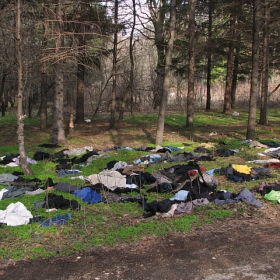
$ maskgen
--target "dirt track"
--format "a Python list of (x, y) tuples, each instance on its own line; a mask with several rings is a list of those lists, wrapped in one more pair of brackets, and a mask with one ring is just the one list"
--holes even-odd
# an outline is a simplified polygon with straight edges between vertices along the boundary
[(280, 279), (280, 228), (278, 210), (274, 208), (267, 210), (275, 212), (268, 217), (264, 214), (262, 218), (256, 217), (233, 218), (200, 227), (188, 233), (175, 233), (160, 237), (151, 237), (144, 239), (137, 243), (121, 244), (115, 247), (96, 247), (91, 251), (65, 257), (59, 257), (47, 260), (25, 261), (17, 263), (11, 262), (1, 263), (0, 276), (1, 280), (40, 279), (67, 279), (71, 280), (78, 279), (88, 279), (101, 280), (110, 279), (114, 280), (119, 279), (147, 279), (151, 280), (156, 279), (176, 280), (183, 279), (200, 280), (198, 279), (217, 280), (248, 279), (261, 280)]

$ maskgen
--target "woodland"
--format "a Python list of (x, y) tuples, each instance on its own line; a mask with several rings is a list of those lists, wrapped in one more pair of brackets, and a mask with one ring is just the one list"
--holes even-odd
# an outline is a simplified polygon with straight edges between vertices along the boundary
[[(1, 213), (13, 203), (20, 202), (32, 211), (32, 219), (26, 224), (12, 227), (0, 222), (0, 261), (51, 258), (85, 252), (98, 246), (161, 236), (171, 232), (186, 232), (195, 227), (210, 224), (219, 219), (242, 217), (272, 218), (279, 217), (278, 202), (269, 202), (258, 192), (255, 197), (266, 207), (256, 208), (244, 202), (221, 205), (211, 203), (197, 207), (193, 214), (173, 216), (144, 215), (145, 204), (173, 199), (174, 193), (187, 185), (192, 190), (194, 182), (201, 186), (199, 179), (202, 171), (231, 169), (232, 165), (255, 165), (255, 158), (267, 159), (267, 174), (246, 173), (247, 180), (231, 181), (224, 174), (218, 173), (219, 185), (215, 184), (215, 195), (224, 190), (238, 196), (244, 189), (248, 192), (261, 182), (254, 179), (266, 179), (268, 184), (274, 183), (273, 188), (279, 187), (279, 154), (260, 154), (273, 145), (279, 146), (279, 100), (280, 32), (278, 0), (192, 0), (188, 1), (164, 0), (131, 1), (127, 0), (98, 1), (88, 0), (0, 0), (0, 82), (1, 125), (0, 138), (1, 156), (16, 157), (18, 165), (0, 167), (3, 177), (16, 172), (21, 179), (15, 187), (25, 188), (30, 183), (33, 191), (44, 191), (30, 195), (22, 194), (15, 197), (1, 200)], [(122, 203), (109, 200), (111, 193), (102, 187), (99, 191), (104, 197), (92, 205), (80, 199), (77, 207), (69, 210), (78, 196), (55, 187), (59, 184), (84, 189), (87, 182), (82, 178), (100, 174), (109, 165), (119, 162), (133, 164), (149, 158), (151, 149), (157, 151), (167, 147), (172, 156), (186, 156), (200, 173), (186, 173), (190, 178), (181, 180), (171, 193), (150, 190), (151, 184), (140, 181), (138, 188), (128, 193), (126, 199), (118, 193), (113, 193)], [(163, 159), (155, 164), (144, 161), (139, 174), (154, 175), (160, 170), (174, 165)], [(63, 197), (70, 203), (65, 209), (46, 207), (33, 208), (39, 203), (48, 201), (49, 195)], [(64, 150), (71, 152), (82, 147), (86, 153), (63, 157), (61, 162), (54, 160)], [(56, 214), (69, 218), (69, 223), (50, 227)], [(38, 152), (42, 156), (35, 165), (30, 163)], [(84, 162), (84, 156), (90, 156), (93, 162)], [(8, 193), (3, 184), (0, 194)], [(226, 155), (216, 154), (219, 150), (226, 151)], [(68, 167), (60, 168), (65, 161)], [(197, 161), (201, 159), (201, 170)], [(201, 158), (201, 151), (207, 152)], [(46, 227), (41, 224), (49, 221)]]
[[(16, 105), (18, 122), (18, 138), (21, 166), (25, 174), (32, 173), (27, 164), (24, 143), (24, 118), (40, 117), (40, 130), (46, 130), (49, 123), (53, 123), (49, 143), (62, 144), (67, 143), (66, 128), (74, 129), (75, 125), (94, 120), (100, 114), (109, 120), (109, 129), (114, 129), (117, 122), (123, 120), (125, 114), (132, 115), (136, 112), (151, 111), (158, 113), (155, 141), (157, 145), (162, 145), (166, 110), (183, 110), (186, 116), (185, 126), (190, 128), (194, 126), (195, 110), (200, 109), (208, 111), (216, 107), (227, 115), (242, 106), (248, 109), (247, 139), (255, 139), (255, 124), (268, 125), (268, 107), (277, 104), (279, 56), (279, 7), (276, 0), (245, 0), (231, 1), (227, 0), (153, 1), (120, 0), (112, 1), (73, 1), (69, 0), (41, 1), (24, 0), (10, 1), (2, 0), (0, 9), (1, 21), (1, 31), (0, 42), (1, 50), (0, 61), (1, 85), (0, 89), (1, 113), (4, 118), (8, 108)], [(256, 116), (259, 108), (260, 115)]]

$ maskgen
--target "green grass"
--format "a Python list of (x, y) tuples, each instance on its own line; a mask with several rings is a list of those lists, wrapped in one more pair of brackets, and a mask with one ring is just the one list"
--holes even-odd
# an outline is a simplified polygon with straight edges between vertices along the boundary
[[(4, 226), (0, 228), (0, 259), (27, 259), (46, 258), (58, 255), (65, 255), (91, 249), (98, 245), (114, 245), (120, 242), (131, 242), (139, 240), (145, 236), (159, 236), (172, 232), (187, 232), (195, 227), (243, 214), (250, 208), (241, 204), (234, 208), (227, 206), (209, 204), (195, 209), (191, 214), (181, 215), (171, 219), (153, 217), (144, 219), (142, 205), (135, 203), (101, 203), (90, 205), (82, 201), (74, 195), (52, 190), (56, 195), (61, 195), (70, 200), (78, 200), (81, 206), (81, 211), (71, 212), (72, 216), (64, 226), (40, 227), (39, 222), (22, 226), (12, 227)], [(195, 112), (195, 125), (191, 132), (185, 128), (186, 117), (183, 112), (176, 113), (168, 112), (166, 119), (166, 125), (171, 127), (164, 140), (163, 146), (169, 146), (184, 147), (180, 152), (191, 152), (203, 143), (214, 143), (219, 146), (219, 142), (224, 142), (227, 148), (240, 149), (239, 153), (229, 158), (219, 158), (215, 161), (199, 162), (200, 166), (207, 169), (227, 167), (229, 163), (246, 164), (246, 161), (256, 159), (256, 153), (263, 151), (265, 149), (252, 149), (245, 145), (241, 145), (241, 140), (245, 138), (246, 130), (247, 112), (241, 112), (238, 118), (213, 111), (208, 113), (200, 112)], [(109, 156), (96, 160), (89, 166), (82, 168), (82, 175), (86, 176), (98, 173), (103, 170), (110, 161), (123, 161), (131, 165), (137, 158), (150, 154), (146, 152), (133, 150), (122, 150), (120, 151), (108, 151)], [(44, 208), (34, 209), (34, 203), (45, 200), (45, 193), (34, 196), (21, 195), (15, 198), (0, 200), (0, 210), (4, 210), (11, 203), (21, 201), (34, 216), (41, 216), (46, 220), (58, 214), (63, 215), (71, 210), (60, 210), (56, 212), (46, 213)], [(125, 127), (123, 133), (131, 134), (131, 139), (140, 146), (142, 139), (137, 134), (140, 125), (148, 133), (156, 128), (157, 114), (148, 114), (146, 115), (136, 115), (125, 118), (126, 124), (131, 124), (130, 128)], [(55, 182), (65, 182), (81, 186), (86, 184), (80, 179), (70, 180), (71, 175), (61, 178), (57, 177), (55, 169), (56, 163), (45, 160), (31, 166), (35, 177), (42, 181), (40, 185), (41, 187), (49, 177)], [(269, 141), (276, 141), (279, 130), (280, 117), (276, 110), (271, 110), (268, 116), (276, 130), (272, 131), (266, 126), (257, 126), (256, 133), (258, 139)], [(35, 135), (26, 135), (27, 140), (33, 138), (32, 144), (26, 141), (27, 155), (32, 158), (40, 143), (46, 143), (49, 136), (48, 133), (34, 129)], [(225, 189), (231, 192), (238, 192), (244, 187), (251, 188), (256, 185), (256, 181), (246, 182), (239, 184), (231, 182), (225, 180), (224, 176), (217, 176), (220, 183), (217, 189)], [(6, 129), (0, 132), (0, 137), (6, 134), (16, 135), (14, 129), (17, 125), (16, 116), (0, 117), (0, 126)], [(147, 193), (148, 186), (143, 186), (141, 192), (146, 195), (147, 202), (163, 200), (174, 196), (174, 194)], [(18, 153), (18, 147), (14, 143), (4, 142), (0, 139), (0, 155)], [(144, 171), (153, 174), (160, 169), (178, 164), (174, 163), (162, 163), (149, 165)], [(70, 146), (90, 146), (81, 138), (69, 137)], [(0, 173), (11, 173), (15, 171), (21, 171), (19, 167), (0, 167)], [(27, 128), (40, 126), (37, 119), (26, 119), (25, 125)], [(208, 133), (218, 129), (219, 137), (210, 138)], [(110, 134), (111, 139), (118, 138), (118, 132), (114, 131)], [(52, 154), (60, 149), (41, 149)], [(139, 195), (135, 191), (128, 195)], [(154, 147), (153, 141), (147, 144)], [(275, 179), (269, 179), (266, 181), (275, 181)], [(0, 189), (6, 188), (0, 185)], [(275, 174), (279, 175), (276, 169)], [(13, 126), (13, 130), (8, 128)]]

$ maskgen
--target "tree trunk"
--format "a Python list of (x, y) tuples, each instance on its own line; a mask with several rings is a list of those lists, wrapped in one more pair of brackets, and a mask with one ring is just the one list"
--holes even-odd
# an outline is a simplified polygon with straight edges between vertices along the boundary
[(233, 44), (234, 36), (234, 26), (235, 20), (232, 14), (231, 13), (230, 22), (230, 40), (228, 53), (227, 64), (227, 68), (226, 81), (224, 99), (224, 104), (223, 113), (228, 113), (231, 111), (232, 107), (231, 93), (232, 87), (233, 74), (234, 58), (234, 48)]
[(234, 58), (233, 75), (232, 81), (231, 96), (231, 108), (234, 109), (235, 109), (236, 103), (236, 92), (237, 84), (238, 74), (239, 62), (239, 58), (240, 48), (238, 47), (236, 47)]
[(156, 8), (154, 1), (150, 0), (148, 2), (149, 11), (152, 17), (152, 21), (154, 26), (155, 38), (155, 44), (157, 51), (157, 65), (155, 71), (157, 76), (156, 77), (153, 90), (153, 101), (154, 109), (159, 108), (161, 101), (163, 90), (164, 79), (165, 73), (165, 54), (166, 48), (165, 39), (165, 31), (164, 27), (165, 17), (167, 7), (166, 0), (160, 1), (160, 6)]
[(206, 110), (210, 110), (211, 108), (211, 79), (212, 59), (212, 29), (213, 17), (212, 17), (214, 5), (213, 0), (209, 0), (209, 13), (208, 36), (208, 40), (207, 59), (207, 79), (206, 86), (207, 84), (206, 105)]
[(263, 42), (263, 52), (262, 71), (262, 75), (261, 96), (261, 100), (260, 117), (259, 124), (264, 125), (268, 125), (268, 91), (269, 69), (269, 53), (270, 31), (269, 23), (270, 19), (270, 8), (269, 1), (265, 1), (265, 14), (264, 21)]
[(78, 66), (77, 77), (77, 91), (76, 110), (76, 123), (78, 124), (82, 124), (84, 121), (84, 81), (85, 67), (83, 64), (79, 64)]
[(27, 162), (27, 159), (25, 151), (24, 138), (24, 118), (27, 116), (23, 116), (22, 110), (23, 92), (23, 84), (22, 80), (23, 72), (22, 74), (23, 69), (22, 60), (22, 49), (21, 26), (21, 0), (17, 0), (16, 19), (16, 42), (18, 70), (18, 96), (17, 94), (18, 104), (17, 110), (18, 126), (17, 132), (18, 136), (19, 154), (19, 164), (22, 170), (25, 175), (33, 175), (33, 173), (29, 166)]
[(252, 52), (252, 62), (251, 85), (250, 92), (249, 111), (246, 139), (254, 140), (255, 138), (256, 115), (258, 95), (258, 91), (259, 63), (259, 42), (260, 20), (260, 0), (254, 0), (253, 5), (253, 29)]
[(115, 0), (115, 5), (114, 24), (115, 24), (114, 31), (113, 53), (113, 70), (112, 68), (113, 85), (111, 99), (111, 116), (109, 125), (109, 129), (114, 129), (115, 127), (115, 123), (116, 99), (116, 88), (117, 68), (117, 55), (118, 35), (118, 0)]
[(54, 96), (53, 113), (53, 120), (52, 133), (50, 141), (55, 144), (64, 144), (66, 141), (64, 126), (63, 121), (63, 72), (62, 59), (60, 55), (62, 44), (62, 27), (63, 25), (61, 3), (60, 0), (57, 0), (56, 15), (57, 16), (56, 33), (55, 47), (56, 55), (56, 60), (54, 64), (55, 82)]
[(195, 63), (195, 0), (190, 0), (189, 3), (190, 4), (189, 11), (189, 66), (188, 85), (187, 106), (187, 115), (186, 126), (189, 127), (193, 127), (194, 123), (194, 99), (195, 95), (194, 88)]
[(79, 49), (81, 49), (81, 53), (78, 56), (77, 80), (77, 91), (76, 110), (76, 123), (81, 125), (84, 121), (84, 86), (85, 66), (85, 39), (83, 34), (82, 34), (80, 35), (79, 36)]
[(130, 75), (129, 84), (125, 92), (124, 97), (122, 101), (119, 117), (119, 121), (123, 120), (124, 110), (128, 100), (130, 97), (131, 109), (131, 116), (132, 114), (132, 102), (133, 98), (132, 93), (133, 93), (134, 75), (134, 66), (133, 49), (134, 45), (133, 42), (134, 32), (136, 21), (136, 7), (135, 0), (132, 0), (133, 10), (133, 22), (130, 35), (129, 53), (130, 61)]
[(47, 76), (46, 69), (43, 67), (41, 71), (41, 91), (40, 108), (39, 112), (40, 120), (40, 129), (44, 131), (46, 130), (47, 126), (47, 97), (48, 89), (47, 80)]
[(1, 83), (0, 93), (1, 107), (1, 114), (3, 118), (5, 116), (6, 108), (5, 96), (4, 94), (5, 82), (7, 75), (6, 71), (4, 69), (3, 71)]
[(174, 39), (175, 35), (176, 13), (176, 0), (171, 0), (170, 11), (170, 26), (169, 31), (170, 35), (167, 47), (167, 49), (165, 67), (165, 74), (164, 78), (163, 91), (161, 101), (158, 118), (157, 128), (156, 141), (156, 145), (157, 145), (161, 146), (163, 141), (164, 126), (165, 122), (166, 107), (167, 103), (170, 84), (171, 69), (172, 63), (172, 58)]
[[(40, 129), (44, 131), (46, 130), (47, 126), (47, 100), (48, 86), (46, 62), (43, 60), (41, 68), (41, 93), (39, 113), (40, 119)], [(44, 35), (43, 34), (42, 43), (42, 48), (46, 48), (47, 46), (47, 37)], [(45, 25), (43, 25), (44, 34), (45, 34)]]

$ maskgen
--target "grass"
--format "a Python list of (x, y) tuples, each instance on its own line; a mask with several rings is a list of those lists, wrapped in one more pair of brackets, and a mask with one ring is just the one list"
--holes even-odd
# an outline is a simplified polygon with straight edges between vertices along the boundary
[[(42, 208), (34, 209), (34, 203), (45, 200), (45, 193), (34, 196), (22, 195), (16, 198), (4, 199), (0, 201), (0, 210), (4, 210), (11, 203), (22, 202), (31, 212), (34, 217), (41, 216), (45, 220), (57, 215), (62, 215), (71, 211), (72, 215), (67, 224), (60, 226), (40, 227), (40, 223), (34, 223), (23, 226), (10, 227), (3, 225), (0, 229), (0, 260), (11, 259), (17, 260), (26, 259), (46, 258), (58, 255), (65, 255), (91, 249), (98, 245), (115, 245), (121, 242), (131, 242), (139, 240), (147, 236), (160, 236), (170, 232), (185, 232), (207, 223), (215, 223), (215, 221), (243, 214), (251, 208), (242, 203), (234, 206), (208, 204), (195, 209), (191, 214), (181, 215), (175, 218), (169, 219), (154, 217), (144, 219), (142, 205), (135, 203), (107, 203), (88, 204), (71, 194), (50, 190), (58, 195), (62, 195), (68, 200), (78, 200), (81, 206), (81, 211), (60, 210), (48, 213)], [(239, 117), (234, 118), (230, 115), (226, 115), (214, 111), (209, 113), (199, 112), (195, 113), (195, 124), (193, 130), (187, 130), (185, 126), (186, 118), (183, 113), (168, 112), (166, 119), (166, 128), (163, 146), (185, 147), (180, 152), (191, 152), (200, 145), (213, 143), (217, 147), (223, 148), (219, 143), (223, 142), (227, 148), (239, 149), (239, 153), (234, 156), (226, 158), (219, 158), (215, 161), (199, 162), (200, 166), (208, 170), (215, 168), (227, 167), (229, 163), (246, 164), (246, 161), (256, 159), (256, 154), (265, 149), (252, 149), (240, 142), (245, 139), (246, 130), (247, 112), (241, 112)], [(135, 148), (141, 146), (154, 146), (155, 131), (157, 114), (127, 116), (123, 124), (123, 128), (109, 132), (105, 128), (99, 139), (93, 135), (88, 135), (88, 127), (68, 137), (68, 147), (90, 146), (95, 143), (102, 143), (103, 147), (114, 146), (129, 146)], [(91, 165), (82, 169), (83, 176), (99, 173), (111, 161), (123, 161), (131, 165), (136, 159), (151, 153), (134, 150), (112, 150), (107, 152), (109, 156), (93, 161)], [(8, 116), (0, 119), (1, 130), (0, 135), (0, 156), (19, 152), (15, 141), (16, 116)], [(36, 178), (41, 180), (41, 187), (48, 178), (52, 178), (54, 182), (63, 182), (83, 186), (84, 182), (78, 179), (72, 180), (69, 176), (60, 178), (55, 174), (56, 163), (46, 160), (31, 166)], [(26, 147), (27, 155), (31, 158), (38, 149), (38, 144), (47, 143), (49, 133), (40, 131), (38, 120), (26, 119)], [(275, 110), (270, 110), (269, 117), (272, 122), (271, 126), (257, 126), (256, 130), (257, 140), (276, 141), (279, 137), (279, 126), (280, 118)], [(225, 189), (231, 192), (238, 192), (244, 187), (251, 188), (256, 185), (256, 181), (246, 182), (242, 184), (227, 181), (223, 176), (218, 176), (219, 184), (219, 189)], [(174, 196), (169, 193), (146, 193), (148, 186), (143, 186), (141, 192), (146, 195), (148, 202), (155, 200), (160, 201)], [(160, 169), (174, 165), (174, 162), (154, 164), (148, 166), (144, 171), (153, 174)], [(0, 173), (11, 173), (15, 171), (21, 171), (19, 167), (0, 167)], [(217, 131), (219, 136), (213, 137), (208, 136), (211, 131)], [(60, 149), (41, 149), (52, 154)], [(135, 191), (128, 195), (139, 195)], [(277, 169), (272, 171), (279, 175)], [(6, 187), (0, 185), (0, 190)]]

